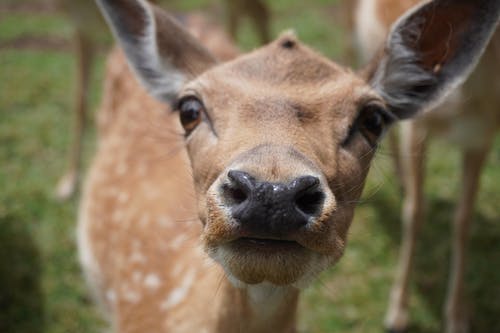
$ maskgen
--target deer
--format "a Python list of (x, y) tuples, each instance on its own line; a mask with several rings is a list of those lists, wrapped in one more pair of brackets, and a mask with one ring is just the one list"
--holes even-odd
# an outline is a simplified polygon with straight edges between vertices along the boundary
[[(469, 331), (466, 310), (464, 304), (464, 277), (466, 265), (467, 244), (474, 206), (479, 188), (480, 176), (492, 146), (495, 135), (500, 128), (500, 113), (497, 109), (500, 105), (500, 73), (493, 71), (500, 56), (500, 30), (497, 29), (477, 67), (468, 80), (454, 90), (443, 104), (436, 107), (413, 120), (402, 124), (400, 134), (400, 152), (396, 155), (405, 193), (401, 213), (403, 224), (402, 241), (397, 268), (385, 321), (385, 326), (389, 332), (403, 332), (407, 330), (409, 323), (408, 301), (410, 292), (410, 276), (418, 234), (424, 219), (423, 211), (424, 193), (423, 189), (425, 156), (430, 137), (436, 136), (445, 138), (459, 149), (462, 155), (461, 189), (452, 223), (453, 227), (451, 251), (452, 255), (447, 295), (444, 310), (446, 333), (463, 333)], [(401, 14), (421, 4), (420, 0), (395, 1), (391, 0), (359, 0), (356, 16), (356, 33), (364, 60), (368, 60), (383, 47), (386, 35), (390, 33), (391, 26)], [(446, 27), (447, 22), (437, 23), (439, 18), (436, 13), (436, 25), (443, 24), (440, 34), (450, 34), (454, 26)], [(452, 53), (453, 38), (445, 40), (441, 47)], [(466, 5), (467, 1), (461, 1), (462, 5)], [(441, 70), (438, 65), (435, 70)]]
[[(77, 192), (80, 182), (82, 166), (82, 155), (83, 143), (89, 109), (89, 101), (90, 79), (92, 70), (98, 51), (98, 36), (102, 35), (105, 24), (101, 18), (96, 4), (92, 1), (82, 1), (52, 0), (55, 8), (62, 13), (66, 17), (73, 29), (71, 38), (72, 46), (72, 54), (75, 59), (75, 75), (74, 80), (75, 90), (72, 97), (72, 107), (73, 123), (70, 131), (71, 137), (71, 141), (67, 150), (66, 165), (66, 170), (58, 181), (55, 190), (55, 197), (59, 200), (63, 201), (69, 199)], [(157, 0), (151, 0), (153, 4)]]
[(237, 34), (241, 24), (241, 20), (246, 16), (251, 19), (262, 45), (271, 41), (270, 24), (270, 18), (271, 14), (269, 9), (265, 2), (261, 0), (227, 0), (224, 2), (228, 12), (227, 29), (231, 37), (235, 40), (237, 40)]
[[(75, 88), (72, 111), (73, 117), (73, 124), (70, 132), (72, 136), (66, 159), (67, 163), (66, 170), (57, 183), (55, 191), (56, 198), (60, 200), (66, 200), (70, 198), (78, 191), (82, 166), (82, 149), (88, 111), (90, 82), (90, 76), (98, 49), (96, 37), (101, 34), (104, 24), (101, 19), (94, 1), (78, 1), (54, 0), (55, 5), (70, 21), (74, 31), (72, 36), (73, 48), (72, 52), (75, 59)], [(264, 2), (251, 0), (240, 0), (236, 1), (226, 1), (225, 6), (227, 10), (227, 29), (235, 41), (243, 17), (248, 15), (253, 21), (261, 42), (266, 44), (270, 39), (270, 15), (269, 10)], [(192, 25), (197, 27), (196, 36), (213, 31), (212, 23), (198, 15), (192, 15), (188, 18), (197, 22)], [(158, 3), (158, 0), (149, 0), (153, 3)], [(222, 43), (227, 43), (224, 35)], [(230, 53), (235, 51), (227, 48)]]
[(56, 198), (60, 200), (65, 200), (70, 198), (77, 190), (81, 173), (82, 165), (82, 147), (86, 124), (86, 116), (88, 112), (89, 96), (90, 75), (96, 55), (97, 49), (97, 45), (95, 36), (102, 33), (104, 22), (101, 20), (95, 3), (88, 1), (76, 1), (54, 0), (55, 7), (67, 17), (73, 28), (72, 41), (72, 53), (75, 59), (75, 71), (76, 75), (74, 79), (75, 87), (75, 91), (72, 100), (73, 104), (72, 108), (73, 124), (70, 132), (72, 136), (67, 158), (67, 166), (56, 186), (55, 193)]
[[(321, 272), (337, 263), (345, 250), (348, 232), (377, 145), (386, 130), (396, 121), (413, 117), (430, 105), (437, 103), (468, 76), (481, 55), (499, 20), (500, 4), (496, 0), (456, 1), (437, 0), (425, 3), (396, 23), (387, 39), (385, 51), (360, 73), (343, 67), (306, 46), (291, 32), (285, 32), (274, 41), (251, 52), (221, 59), (219, 46), (207, 45), (189, 34), (190, 27), (183, 25), (167, 12), (143, 0), (96, 0), (120, 47), (108, 57), (101, 108), (98, 146), (85, 182), (77, 228), (80, 262), (91, 290), (107, 317), (114, 332), (296, 332), (297, 308), (300, 293)], [(436, 33), (443, 28), (433, 20), (436, 16), (454, 27), (450, 36)], [(452, 53), (440, 47), (450, 37)]]

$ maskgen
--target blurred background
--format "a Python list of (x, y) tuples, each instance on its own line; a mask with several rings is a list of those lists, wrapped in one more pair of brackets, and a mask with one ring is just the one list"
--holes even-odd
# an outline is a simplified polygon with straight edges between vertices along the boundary
[[(73, 52), (75, 23), (51, 0), (0, 0), (0, 332), (38, 333), (45, 332), (100, 332), (105, 326), (89, 296), (77, 261), (75, 240), (78, 194), (69, 200), (59, 201), (55, 194), (56, 184), (66, 169), (72, 131), (76, 68), (76, 58)], [(300, 332), (381, 332), (400, 241), (400, 218), (401, 192), (395, 178), (389, 149), (382, 146), (373, 168), (351, 230), (350, 241), (344, 257), (338, 265), (323, 274), (314, 286), (306, 291), (300, 306)], [(450, 223), (460, 183), (459, 153), (441, 141), (431, 145), (428, 155), (426, 186), (426, 219), (418, 245), (416, 264), (412, 280), (411, 316), (412, 320), (411, 332), (441, 332), (442, 304), (446, 290), (449, 253)], [(472, 227), (467, 275), (467, 306), (471, 319), (471, 332), (500, 332), (500, 138), (498, 136), (481, 179), (482, 186), (477, 203)], [(329, 57), (345, 64), (356, 64), (351, 42), (350, 15), (351, 0), (275, 0), (266, 2), (270, 8), (272, 39), (285, 29), (294, 28), (300, 39)], [(112, 42), (107, 30), (93, 28), (91, 19), (82, 23), (96, 42), (97, 55), (90, 75), (90, 110), (83, 148), (83, 171), (95, 146), (94, 111), (99, 104), (104, 60)], [(227, 21), (227, 7), (219, 0), (160, 0), (161, 6), (180, 12), (197, 10), (210, 15), (223, 24)], [(237, 33), (237, 43), (242, 50), (251, 50), (261, 43), (251, 21), (246, 19)], [(66, 1), (70, 7), (86, 0)]]

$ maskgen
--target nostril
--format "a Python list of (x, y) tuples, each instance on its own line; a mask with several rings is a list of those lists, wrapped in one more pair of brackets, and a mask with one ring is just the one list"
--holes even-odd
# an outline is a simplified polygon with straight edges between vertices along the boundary
[(294, 203), (296, 208), (302, 212), (307, 215), (316, 215), (320, 211), (324, 201), (325, 195), (320, 188), (320, 182), (317, 177), (309, 176), (306, 176), (295, 179), (290, 185), (291, 190), (295, 191)]
[(232, 170), (228, 172), (228, 178), (229, 182), (223, 185), (222, 188), (225, 198), (229, 204), (234, 205), (238, 205), (242, 203), (247, 200), (250, 194), (255, 186), (255, 181), (250, 175), (246, 173), (241, 171)]
[(295, 200), (295, 206), (301, 211), (307, 215), (313, 215), (317, 214), (320, 210), (322, 206), (324, 200), (324, 196), (323, 192), (317, 191), (313, 191), (315, 192), (310, 192), (302, 193), (297, 196)]
[(228, 185), (224, 185), (223, 188), (224, 194), (226, 198), (231, 204), (236, 205), (240, 204), (245, 201), (248, 197), (246, 193), (240, 188), (235, 188)]

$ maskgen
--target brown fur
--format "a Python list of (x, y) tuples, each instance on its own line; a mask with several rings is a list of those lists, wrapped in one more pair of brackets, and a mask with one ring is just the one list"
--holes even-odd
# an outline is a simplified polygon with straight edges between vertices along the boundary
[[(203, 326), (212, 332), (214, 325), (233, 327), (216, 332), (233, 332), (236, 314), (229, 316), (231, 321), (214, 322), (216, 315), (230, 310), (216, 305), (223, 302), (219, 297), (223, 288), (234, 289), (223, 280), (220, 268), (210, 263), (198, 246), (201, 225), (197, 221), (191, 173), (195, 176), (196, 193), (204, 193), (228, 163), (253, 146), (268, 145), (266, 149), (276, 149), (275, 158), (260, 161), (250, 172), (261, 178), (282, 181), (300, 174), (301, 169), (287, 169), (290, 148), (305, 158), (303, 169), (307, 170), (310, 164), (316, 165), (328, 178), (328, 182), (335, 195), (336, 224), (329, 223), (330, 216), (325, 215), (310, 232), (300, 235), (302, 242), (331, 258), (329, 262), (337, 260), (342, 254), (355, 203), (361, 192), (360, 181), (365, 177), (373, 149), (360, 139), (352, 147), (353, 151), (335, 148), (347, 132), (347, 126), (354, 116), (353, 109), (367, 98), (376, 98), (361, 80), (352, 73), (330, 63), (295, 40), (293, 49), (284, 49), (281, 44), (292, 37), (284, 37), (269, 46), (203, 75), (185, 89), (195, 89), (206, 98), (205, 104), (219, 109), (237, 106), (243, 112), (236, 114), (229, 109), (214, 116), (221, 127), (216, 128), (223, 151), (216, 153), (199, 140), (209, 140), (209, 127), (200, 126), (188, 146), (193, 159), (193, 171), (190, 171), (176, 114), (172, 114), (165, 106), (151, 99), (131, 75), (120, 52), (115, 51), (108, 60), (106, 88), (100, 113), (100, 144), (87, 183), (82, 209), (86, 220), (100, 222), (85, 225), (94, 256), (98, 263), (97, 274), (88, 277), (102, 295), (109, 295), (101, 301), (119, 317), (113, 319), (121, 332), (168, 330), (169, 325), (189, 325), (172, 331), (202, 332)], [(166, 311), (161, 310), (161, 305), (172, 291), (179, 278), (190, 274), (192, 268), (196, 280), (183, 302), (189, 302), (190, 307), (175, 307)], [(205, 227), (204, 237), (208, 247), (232, 237), (230, 230), (225, 230), (223, 224), (213, 223)], [(286, 329), (280, 328), (284, 323), (278, 317), (272, 322), (249, 332), (267, 332), (289, 331), (294, 323), (287, 309)], [(275, 283), (284, 284), (297, 279), (295, 275), (283, 270), (273, 278)], [(147, 274), (155, 274), (162, 286), (149, 290), (143, 286)], [(210, 304), (212, 316), (195, 316), (200, 311), (207, 311), (206, 304)], [(286, 132), (273, 125), (276, 121), (289, 123)], [(246, 280), (262, 281), (257, 272), (252, 271)], [(203, 222), (205, 197), (198, 197)], [(266, 128), (273, 128), (266, 136), (256, 134)], [(320, 71), (325, 74), (308, 77), (299, 73), (316, 73)], [(245, 131), (238, 131), (236, 123), (245, 123)], [(300, 262), (291, 261), (288, 266), (301, 267)], [(256, 267), (263, 263), (250, 261), (248, 265)], [(303, 253), (301, 260), (309, 260), (310, 254)], [(299, 94), (305, 88), (316, 93)], [(260, 155), (254, 154), (242, 158), (255, 159)], [(245, 312), (236, 318), (248, 318), (249, 313)], [(253, 66), (267, 69), (256, 73)], [(341, 126), (327, 126), (332, 122), (338, 122)], [(314, 134), (319, 131), (325, 134), (319, 138)], [(292, 289), (286, 298), (297, 294)], [(182, 264), (176, 258), (182, 254)], [(217, 91), (209, 88), (218, 85)]]

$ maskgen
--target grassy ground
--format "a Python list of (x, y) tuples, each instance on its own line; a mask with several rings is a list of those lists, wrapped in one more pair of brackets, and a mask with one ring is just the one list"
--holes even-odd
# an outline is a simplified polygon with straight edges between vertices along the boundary
[[(0, 56), (0, 332), (38, 333), (45, 332), (95, 332), (104, 326), (88, 297), (76, 259), (74, 231), (78, 198), (63, 204), (54, 201), (53, 189), (65, 166), (66, 149), (69, 141), (74, 70), (74, 60), (69, 52), (46, 49), (23, 49), (1, 48)], [(321, 276), (321, 280), (306, 292), (301, 305), (301, 326), (305, 332), (382, 332), (381, 326), (399, 243), (400, 231), (398, 215), (400, 203), (400, 194), (393, 176), (388, 152), (382, 148), (366, 188), (364, 201), (358, 209), (351, 233), (349, 246), (341, 263)], [(448, 263), (449, 222), (459, 187), (459, 154), (442, 143), (436, 143), (430, 151), (426, 189), (428, 222), (422, 231), (412, 289), (412, 332), (440, 332), (442, 301), (444, 297)], [(479, 197), (472, 232), (470, 262), (467, 275), (468, 301), (473, 332), (500, 332), (500, 206), (500, 140), (497, 140), (482, 178), (482, 191)], [(326, 0), (303, 1), (295, 0), (272, 1), (274, 14), (273, 29), (275, 33), (293, 26), (302, 39), (331, 57), (341, 57), (345, 44), (334, 2)], [(31, 12), (25, 9), (14, 13), (0, 10), (0, 45), (25, 36), (40, 38), (53, 37), (69, 39), (72, 28), (61, 15), (48, 11)], [(222, 13), (216, 1), (198, 0), (168, 2), (177, 9), (203, 8), (216, 14)], [(103, 59), (101, 55), (95, 68), (91, 93), (92, 105), (96, 106), (99, 100)], [(247, 50), (258, 43), (248, 23), (239, 34), (240, 45)], [(0, 6), (25, 4), (29, 6), (40, 2), (33, 0), (2, 0)], [(94, 135), (92, 128), (86, 140), (86, 157), (93, 153)]]

